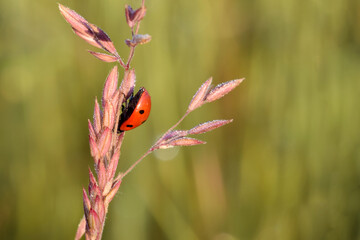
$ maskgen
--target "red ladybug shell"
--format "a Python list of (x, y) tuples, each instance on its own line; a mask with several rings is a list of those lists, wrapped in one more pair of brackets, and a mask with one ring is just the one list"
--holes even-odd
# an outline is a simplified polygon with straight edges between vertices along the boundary
[(149, 94), (146, 89), (142, 87), (139, 90), (134, 97), (130, 98), (129, 102), (127, 106), (123, 111), (120, 117), (118, 130), (121, 132), (122, 131), (127, 131), (133, 129), (137, 127), (146, 121), (150, 113), (151, 107), (151, 99)]

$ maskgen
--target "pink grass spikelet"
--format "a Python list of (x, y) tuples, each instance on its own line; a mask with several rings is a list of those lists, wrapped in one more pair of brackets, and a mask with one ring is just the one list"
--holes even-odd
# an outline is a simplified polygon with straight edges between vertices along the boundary
[(112, 157), (109, 163), (107, 170), (107, 181), (111, 181), (115, 175), (118, 163), (118, 162), (120, 155), (120, 150), (115, 150), (115, 152)]
[(90, 23), (89, 26), (91, 27), (92, 33), (93, 31), (95, 41), (99, 43), (102, 49), (114, 55), (114, 56), (118, 56), (118, 54), (113, 43), (108, 35), (101, 29), (97, 26), (93, 24)]
[(111, 181), (107, 181), (104, 187), (103, 192), (103, 196), (104, 196), (108, 195), (110, 191), (112, 186), (112, 182)]
[(75, 240), (79, 240), (84, 234), (86, 229), (86, 220), (84, 216), (83, 216), (78, 226), (77, 232), (76, 233)]
[(120, 149), (122, 144), (123, 138), (124, 140), (125, 133), (123, 132), (118, 136), (117, 143), (116, 141), (114, 149), (120, 151)]
[(104, 112), (103, 121), (102, 126), (105, 127), (110, 128), (108, 129), (113, 129), (115, 122), (115, 110), (110, 101), (107, 101), (105, 105)]
[(130, 97), (134, 90), (136, 79), (136, 77), (134, 69), (129, 69), (131, 70), (126, 70), (124, 74), (124, 78), (120, 86), (120, 92), (125, 95), (125, 99), (127, 99)]
[(101, 134), (101, 136), (99, 138), (97, 143), (101, 158), (105, 156), (105, 155), (108, 151), (110, 147), (111, 141), (111, 130), (109, 128), (105, 127), (105, 128)]
[(90, 201), (87, 194), (85, 189), (83, 187), (83, 203), (85, 216), (89, 217), (88, 216), (91, 206)]
[(94, 206), (94, 210), (98, 215), (101, 222), (104, 218), (105, 214), (105, 210), (104, 203), (101, 196), (99, 196), (99, 195), (95, 197)]
[(101, 189), (105, 189), (104, 188), (106, 184), (106, 171), (105, 166), (103, 161), (99, 161), (97, 172), (99, 184), (99, 188)]
[(203, 105), (204, 103), (204, 99), (209, 90), (210, 86), (212, 82), (212, 77), (211, 77), (206, 81), (204, 82), (195, 94), (192, 99), (188, 107), (188, 112), (190, 112)]
[(209, 92), (206, 96), (205, 101), (207, 102), (211, 102), (217, 100), (221, 98), (227, 94), (240, 84), (244, 79), (244, 78), (240, 79), (239, 79), (226, 82), (218, 85)]
[(94, 159), (95, 160), (95, 164), (98, 164), (98, 161), (100, 157), (100, 152), (97, 145), (95, 141), (92, 137), (93, 136), (89, 136), (89, 140), (90, 148), (91, 155)]
[(99, 133), (101, 129), (101, 113), (99, 104), (97, 100), (97, 98), (95, 98), (94, 112), (93, 117), (93, 126), (96, 134), (100, 134)]
[(74, 11), (60, 4), (59, 5), (59, 9), (61, 13), (64, 17), (66, 21), (70, 24), (74, 32), (80, 37), (90, 44), (98, 48), (100, 48), (110, 53), (115, 56), (118, 56), (118, 54), (113, 43), (106, 33), (101, 29), (95, 25), (90, 23), (84, 18), (80, 15)]
[(197, 139), (186, 137), (182, 137), (170, 141), (164, 144), (159, 146), (158, 148), (161, 149), (166, 149), (171, 148), (177, 146), (191, 146), (201, 144), (206, 144), (206, 142)]
[(189, 134), (187, 130), (176, 130), (172, 131), (165, 135), (162, 140), (165, 141), (171, 139), (177, 138), (185, 136)]
[(92, 124), (90, 120), (88, 118), (88, 122), (89, 136), (94, 140), (96, 140), (96, 134)]
[(85, 189), (84, 187), (83, 190), (83, 195), (84, 209), (86, 209), (85, 214), (86, 216), (86, 212), (89, 212), (91, 207), (90, 205), (90, 201)]
[(229, 120), (215, 120), (203, 123), (189, 130), (189, 134), (193, 134), (192, 135), (196, 134), (200, 134), (208, 132), (225, 125), (232, 122), (233, 120), (231, 119)]
[(96, 193), (98, 192), (97, 187), (98, 189), (98, 185), (96, 180), (90, 168), (88, 169), (89, 173), (89, 187), (88, 191), (89, 191), (90, 198), (93, 198), (94, 194), (94, 192)]
[(121, 184), (121, 180), (117, 180), (119, 181), (115, 182), (108, 194), (106, 196), (104, 202), (105, 206), (109, 206), (108, 205), (114, 197), (116, 194)]
[(130, 5), (126, 5), (125, 7), (125, 11), (126, 21), (130, 28), (133, 28), (135, 25), (137, 23), (143, 19), (146, 13), (146, 8), (143, 6), (136, 10), (133, 10), (131, 6)]
[(97, 230), (98, 226), (102, 225), (101, 224), (100, 219), (98, 215), (94, 209), (91, 209), (89, 213), (89, 218), (88, 223), (91, 231), (92, 229), (93, 233), (95, 233), (96, 236), (98, 232)]
[(115, 56), (102, 53), (96, 52), (89, 50), (88, 51), (88, 52), (100, 60), (106, 62), (114, 62), (118, 61), (118, 58)]
[(73, 10), (70, 9), (60, 4), (59, 3), (59, 8), (60, 12), (68, 23), (70, 24), (74, 32), (80, 37), (90, 44), (96, 47), (101, 48), (101, 45), (97, 42), (95, 40), (91, 29), (87, 20), (86, 20), (80, 15)]
[(103, 107), (106, 101), (111, 100), (114, 94), (117, 89), (118, 81), (118, 75), (119, 75), (117, 66), (116, 66), (110, 71), (109, 75), (108, 75), (104, 85), (102, 99), (103, 103)]
[[(111, 103), (115, 111), (116, 110), (118, 109), (119, 99), (120, 92), (118, 88), (113, 95), (111, 99)], [(115, 113), (116, 115), (116, 112)]]

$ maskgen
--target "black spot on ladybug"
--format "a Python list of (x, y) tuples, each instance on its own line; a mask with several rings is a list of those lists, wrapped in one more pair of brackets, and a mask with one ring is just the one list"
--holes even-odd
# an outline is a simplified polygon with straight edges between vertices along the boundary
[(145, 111), (144, 110), (140, 110), (139, 112), (140, 114), (144, 114)]
[(127, 127), (132, 128), (134, 126), (132, 125), (127, 125)]

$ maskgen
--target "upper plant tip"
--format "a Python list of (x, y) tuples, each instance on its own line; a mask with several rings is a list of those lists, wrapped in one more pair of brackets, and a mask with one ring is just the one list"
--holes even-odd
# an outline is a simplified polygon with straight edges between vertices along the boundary
[(64, 10), (62, 9), (67, 8), (65, 6), (60, 3), (57, 3), (60, 10)]

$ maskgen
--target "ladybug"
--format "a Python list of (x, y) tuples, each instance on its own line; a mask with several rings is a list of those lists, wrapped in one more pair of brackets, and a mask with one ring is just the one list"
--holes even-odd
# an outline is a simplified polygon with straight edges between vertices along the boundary
[(141, 87), (135, 96), (130, 97), (129, 102), (123, 108), (122, 114), (121, 114), (118, 126), (118, 132), (128, 131), (135, 128), (144, 123), (147, 119), (150, 113), (151, 107), (151, 99), (149, 94), (145, 88)]

